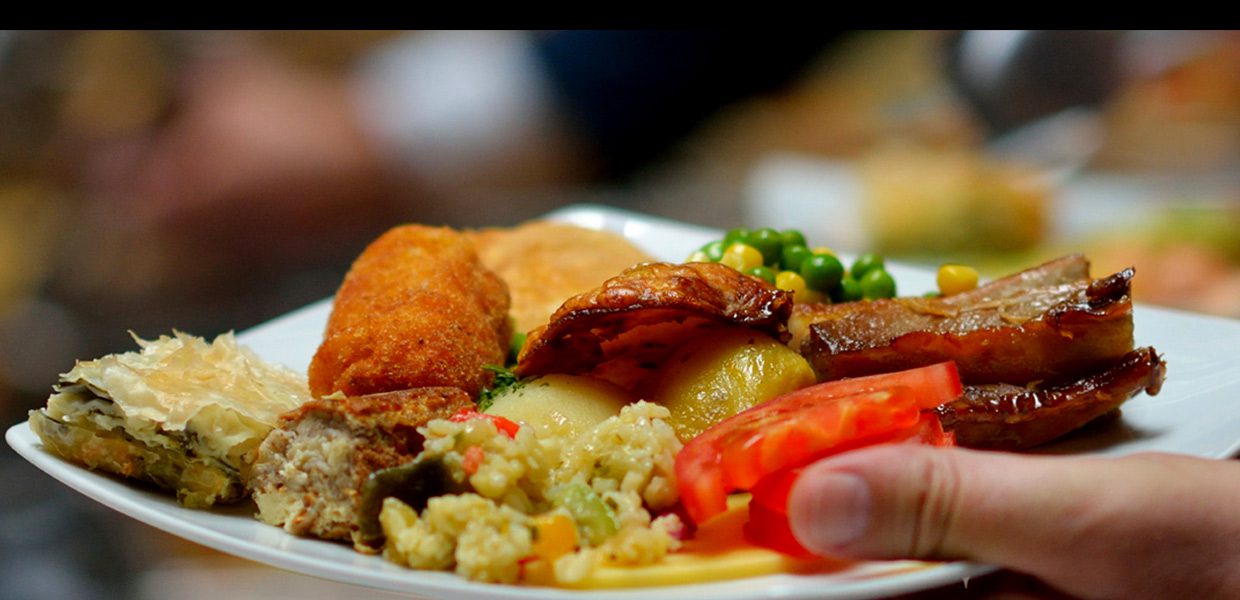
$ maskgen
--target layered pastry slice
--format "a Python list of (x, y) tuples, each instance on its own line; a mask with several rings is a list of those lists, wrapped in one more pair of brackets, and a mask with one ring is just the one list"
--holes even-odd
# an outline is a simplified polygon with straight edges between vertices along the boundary
[(267, 363), (249, 350), (238, 345), (231, 333), (220, 335), (212, 342), (178, 332), (152, 341), (137, 339), (140, 351), (114, 354), (90, 361), (79, 361), (69, 372), (62, 375), (45, 408), (30, 412), (29, 424), (48, 450), (90, 468), (144, 481), (174, 492), (182, 505), (199, 508), (244, 499), (247, 481), (260, 444), (277, 422), (279, 415), (310, 400), (306, 379), (284, 367)]

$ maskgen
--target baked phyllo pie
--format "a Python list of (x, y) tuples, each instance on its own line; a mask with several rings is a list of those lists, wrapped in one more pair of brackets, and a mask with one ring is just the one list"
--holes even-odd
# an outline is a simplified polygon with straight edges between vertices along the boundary
[(242, 500), (259, 446), (282, 414), (310, 400), (306, 379), (284, 367), (267, 363), (238, 343), (230, 332), (219, 336), (212, 342), (179, 332), (150, 341), (134, 337), (141, 350), (109, 355), (90, 361), (79, 361), (68, 373), (62, 374), (45, 408), (30, 412), (29, 424), (48, 450), (87, 467), (149, 482), (175, 492), (179, 501), (187, 507), (203, 507)]

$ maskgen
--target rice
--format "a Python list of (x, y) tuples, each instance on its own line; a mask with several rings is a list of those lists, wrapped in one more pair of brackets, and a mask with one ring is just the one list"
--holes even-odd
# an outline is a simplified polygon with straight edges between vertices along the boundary
[[(676, 535), (684, 526), (676, 515), (651, 516), (677, 502), (674, 457), (682, 444), (666, 421), (668, 409), (645, 401), (634, 403), (576, 439), (523, 426), (511, 439), (486, 418), (457, 422), (436, 419), (420, 430), (426, 437), (421, 458), (442, 460), (457, 481), (467, 483), (472, 492), (432, 498), (420, 515), (399, 500), (388, 498), (379, 518), (387, 539), (384, 556), (396, 563), (419, 569), (450, 570), (472, 580), (510, 583), (533, 579), (530, 573), (542, 566), (555, 583), (568, 584), (585, 579), (599, 564), (653, 564), (680, 545)], [(536, 544), (540, 525), (553, 514), (570, 514), (577, 530), (573, 550), (550, 556)]]

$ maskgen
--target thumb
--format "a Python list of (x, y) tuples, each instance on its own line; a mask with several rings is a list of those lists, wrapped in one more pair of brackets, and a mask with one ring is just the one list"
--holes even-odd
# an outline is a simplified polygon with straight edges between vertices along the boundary
[(819, 554), (856, 558), (966, 559), (999, 565), (1037, 576), (1053, 586), (1080, 596), (1111, 595), (1124, 590), (1145, 597), (1163, 590), (1174, 596), (1195, 588), (1216, 596), (1221, 589), (1240, 593), (1240, 511), (1229, 498), (1240, 497), (1240, 466), (1234, 461), (1216, 461), (1166, 455), (1144, 455), (1120, 458), (1028, 456), (906, 445), (891, 445), (860, 450), (826, 459), (806, 468), (789, 494), (789, 520), (795, 536), (807, 548)]

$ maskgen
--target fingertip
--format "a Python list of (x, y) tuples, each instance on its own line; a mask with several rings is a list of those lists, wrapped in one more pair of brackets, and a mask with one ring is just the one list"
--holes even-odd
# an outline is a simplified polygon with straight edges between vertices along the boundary
[(955, 498), (958, 489), (953, 480), (957, 472), (943, 450), (913, 445), (884, 445), (834, 456), (807, 467), (789, 494), (789, 521), (793, 534), (808, 549), (819, 554), (841, 557), (875, 559), (898, 558), (931, 558), (941, 550), (941, 540), (949, 524), (957, 522), (953, 513), (959, 508)]
[(791, 530), (799, 542), (812, 552), (822, 555), (849, 556), (851, 548), (864, 538), (873, 513), (873, 496), (867, 481), (856, 474), (832, 469), (830, 463), (820, 463), (806, 469), (794, 485), (790, 493), (788, 507)]

